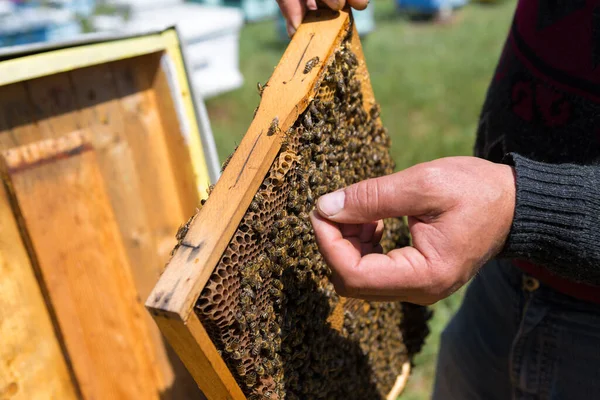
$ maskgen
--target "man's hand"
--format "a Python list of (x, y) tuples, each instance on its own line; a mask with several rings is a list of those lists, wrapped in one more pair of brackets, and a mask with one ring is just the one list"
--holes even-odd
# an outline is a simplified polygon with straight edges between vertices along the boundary
[[(515, 185), (514, 170), (509, 166), (493, 163), (473, 157), (451, 157), (420, 164), (395, 174), (364, 181), (321, 197), (317, 203), (317, 210), (310, 214), (320, 251), (333, 272), (331, 279), (337, 292), (343, 296), (385, 301), (399, 300), (422, 304), (431, 304), (450, 295), (468, 281), (482, 265), (501, 250), (508, 235), (513, 219), (515, 203)], [(383, 255), (379, 243), (383, 228), (382, 218), (407, 216), (414, 246), (394, 250)]]
[[(282, 13), (286, 20), (287, 31), (289, 36), (292, 37), (300, 25), (307, 10), (317, 10), (317, 0), (277, 0)], [(323, 0), (324, 4), (334, 10), (340, 10), (346, 5), (346, 0)], [(362, 10), (367, 7), (369, 0), (347, 0), (347, 2), (353, 9)]]

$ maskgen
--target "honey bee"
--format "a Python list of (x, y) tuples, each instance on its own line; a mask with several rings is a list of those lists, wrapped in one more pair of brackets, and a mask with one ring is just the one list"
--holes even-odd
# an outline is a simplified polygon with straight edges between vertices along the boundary
[(236, 350), (231, 353), (231, 358), (235, 360), (241, 360), (243, 356), (242, 354), (243, 353), (238, 350)]
[(323, 115), (322, 114), (317, 108), (315, 104), (315, 102), (312, 102), (309, 107), (309, 111), (317, 120), (321, 120), (323, 119)]
[(320, 61), (320, 57), (316, 56), (307, 61), (307, 62), (303, 71), (304, 74), (308, 74)]
[[(288, 195), (288, 201), (295, 202), (298, 200), (298, 193), (296, 190), (292, 190)], [(292, 217), (288, 217), (287, 221), (294, 220), (296, 220)]]
[(309, 142), (313, 140), (315, 136), (314, 135), (312, 131), (307, 130), (302, 133), (301, 138), (304, 141)]
[(254, 200), (250, 203), (249, 210), (254, 212), (258, 212), (260, 209), (259, 203), (256, 201)]
[(260, 275), (261, 274), (253, 273), (242, 278), (242, 285), (247, 285), (258, 290), (262, 287), (262, 279)]
[(259, 363), (254, 366), (256, 374), (260, 376), (264, 376), (266, 373), (266, 372), (263, 366)]
[(309, 190), (307, 193), (306, 200), (307, 203), (311, 205), (314, 204), (314, 200), (315, 201), (313, 196), (312, 191)]
[(269, 127), (267, 134), (267, 136), (271, 136), (276, 133), (280, 131), (279, 124), (279, 118), (277, 117), (275, 117), (272, 121)]
[(252, 223), (252, 227), (253, 231), (257, 233), (257, 234), (261, 234), (265, 232), (265, 226), (259, 221), (257, 220)]
[(276, 221), (275, 222), (273, 226), (277, 229), (281, 229), (285, 227), (287, 223), (286, 222), (284, 219), (280, 219)]
[(259, 338), (252, 346), (250, 352), (252, 356), (257, 357), (260, 353), (262, 346), (262, 342)]
[(307, 129), (311, 129), (314, 127), (310, 113), (305, 113), (303, 117), (303, 123), (305, 128)]
[[(252, 386), (256, 384), (257, 379), (256, 379), (257, 377), (255, 372), (251, 372), (246, 374), (244, 381), (247, 386)], [(248, 397), (249, 399), (251, 398), (249, 397)]]
[(369, 112), (371, 120), (372, 119), (377, 119), (380, 115), (380, 107), (378, 104), (374, 104), (370, 110)]
[(264, 91), (268, 86), (268, 82), (263, 85), (259, 82), (257, 82), (257, 90), (258, 92), (260, 97), (262, 97)]
[(283, 291), (283, 283), (278, 279), (273, 279), (271, 282), (272, 287), (273, 287), (281, 291), (282, 289)]
[(241, 311), (237, 311), (234, 317), (236, 321), (240, 324), (244, 324), (246, 323), (246, 319), (244, 315)]
[(277, 298), (283, 297), (282, 296), (282, 291), (274, 287), (270, 287), (269, 290), (269, 294)]
[(254, 201), (256, 201), (259, 206), (262, 206), (264, 204), (265, 200), (263, 196), (259, 193), (256, 193), (254, 197)]
[(242, 363), (240, 363), (236, 365), (235, 368), (236, 371), (239, 376), (244, 377), (246, 374), (246, 366)]

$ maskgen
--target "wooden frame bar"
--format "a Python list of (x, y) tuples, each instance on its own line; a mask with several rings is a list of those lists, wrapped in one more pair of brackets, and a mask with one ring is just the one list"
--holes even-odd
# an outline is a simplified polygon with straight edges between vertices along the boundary
[[(148, 299), (146, 305), (163, 333), (177, 352), (204, 393), (211, 399), (241, 399), (245, 398), (193, 310), (193, 306), (209, 278), (281, 147), (282, 137), (317, 94), (316, 84), (323, 76), (334, 52), (348, 34), (352, 35), (352, 48), (359, 61), (357, 73), (362, 85), (364, 107), (368, 111), (374, 104), (374, 98), (358, 35), (351, 21), (350, 11), (319, 10), (309, 13), (293, 38), (263, 92), (259, 108), (247, 132), (207, 202), (193, 220), (186, 235)], [(303, 72), (306, 63), (315, 57), (319, 57), (320, 63), (307, 73)]]

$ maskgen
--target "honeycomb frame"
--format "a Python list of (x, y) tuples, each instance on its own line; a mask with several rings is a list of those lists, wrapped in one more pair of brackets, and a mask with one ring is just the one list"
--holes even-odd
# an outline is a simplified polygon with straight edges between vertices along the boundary
[[(202, 323), (192, 309), (232, 239), (233, 235), (272, 165), (276, 163), (284, 167), (293, 164), (292, 153), (280, 152), (285, 135), (314, 98), (324, 95), (328, 88), (323, 79), (326, 69), (344, 39), (351, 35), (351, 49), (358, 61), (356, 76), (360, 82), (364, 110), (369, 114), (375, 103), (358, 36), (347, 11), (337, 12), (321, 10), (309, 14), (291, 42), (262, 95), (262, 100), (250, 128), (226, 168), (221, 179), (202, 209), (179, 234), (180, 244), (146, 304), (163, 333), (182, 359), (203, 391), (211, 398), (246, 398), (235, 380), (205, 328), (211, 329)], [(323, 60), (304, 74), (304, 62), (315, 60)]]

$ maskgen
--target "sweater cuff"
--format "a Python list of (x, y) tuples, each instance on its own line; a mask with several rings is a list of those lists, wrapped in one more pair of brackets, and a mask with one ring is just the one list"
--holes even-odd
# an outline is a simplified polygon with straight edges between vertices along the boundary
[(545, 267), (556, 274), (577, 281), (600, 284), (600, 269), (598, 263), (600, 259), (600, 247), (598, 242), (600, 227), (600, 174), (597, 167), (568, 164), (551, 164), (534, 161), (511, 152), (505, 159), (505, 163), (514, 166), (516, 174), (516, 202), (514, 218), (508, 238), (500, 257), (524, 259)]

